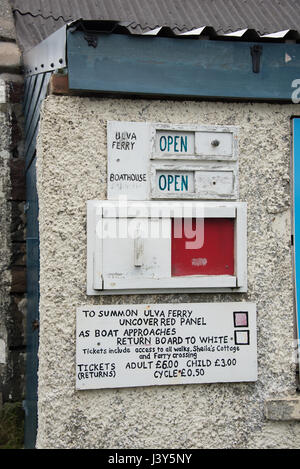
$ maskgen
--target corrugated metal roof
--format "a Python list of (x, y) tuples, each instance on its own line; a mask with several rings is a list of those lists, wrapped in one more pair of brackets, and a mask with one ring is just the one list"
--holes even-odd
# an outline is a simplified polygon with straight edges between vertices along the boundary
[(18, 41), (23, 50), (28, 50), (65, 24), (78, 19), (91, 20), (114, 20), (126, 25), (129, 34), (162, 33), (161, 27), (168, 27), (170, 34), (180, 35), (192, 31), (194, 35), (207, 33), (210, 27), (210, 33), (222, 36), (242, 37), (247, 31), (252, 30), (260, 37), (280, 32), (278, 39), (285, 37), (289, 33), (293, 38), (300, 39), (300, 0), (10, 0), (14, 11)]

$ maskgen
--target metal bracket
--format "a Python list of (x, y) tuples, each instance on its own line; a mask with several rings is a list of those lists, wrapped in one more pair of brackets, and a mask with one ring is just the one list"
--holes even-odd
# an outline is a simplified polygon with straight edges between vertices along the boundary
[(98, 44), (98, 40), (97, 36), (93, 34), (86, 31), (85, 31), (84, 35), (84, 39), (87, 41), (88, 45), (88, 46), (92, 46), (92, 47), (96, 48)]
[(79, 29), (81, 29), (83, 31), (84, 35), (84, 39), (87, 41), (88, 45), (93, 47), (96, 48), (98, 44), (98, 38), (97, 33), (96, 35), (94, 31), (89, 30), (85, 27), (84, 22), (80, 19), (70, 28), (69, 28), (71, 32), (73, 32)]
[(67, 67), (66, 50), (66, 25), (57, 30), (36, 46), (24, 53), (23, 60), (25, 74), (29, 76), (52, 71)]
[(260, 64), (263, 47), (259, 45), (255, 45), (251, 47), (252, 65), (253, 73), (259, 73), (260, 71)]

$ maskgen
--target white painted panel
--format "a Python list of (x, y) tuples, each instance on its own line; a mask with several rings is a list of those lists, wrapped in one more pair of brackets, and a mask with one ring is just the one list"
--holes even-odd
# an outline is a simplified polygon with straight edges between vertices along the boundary
[(230, 196), (234, 196), (234, 181), (235, 177), (233, 171), (195, 171), (195, 181), (196, 191), (198, 195), (206, 198), (219, 196), (224, 198)]
[(131, 305), (93, 305), (78, 307), (77, 312), (76, 339), (76, 388), (80, 390), (160, 385), (171, 385), (225, 382), (253, 382), (257, 380), (257, 353), (256, 304), (243, 302), (225, 303), (215, 303), (204, 303), (153, 304)]
[[(171, 219), (121, 219), (104, 219), (103, 222), (104, 237), (103, 242), (103, 269), (104, 289), (117, 288), (118, 281), (124, 281), (128, 288), (134, 288), (138, 285), (147, 285), (146, 279), (155, 279), (159, 281), (162, 278), (171, 276)], [(138, 263), (136, 250), (137, 244), (137, 238), (142, 255), (138, 256)]]
[[(247, 291), (247, 240), (246, 203), (233, 202), (159, 201), (130, 201), (120, 207), (118, 201), (88, 201), (87, 233), (87, 291), (88, 295), (108, 294), (164, 292), (180, 291), (184, 292), (231, 291)], [(188, 218), (194, 217), (199, 218), (226, 218), (235, 218), (235, 276), (189, 276), (171, 277), (171, 218)]]
[(151, 199), (166, 199), (219, 200), (235, 200), (238, 195), (238, 185), (237, 162), (231, 161), (226, 162), (208, 161), (195, 162), (186, 161), (166, 162), (152, 161), (151, 166)]
[(228, 202), (216, 202), (182, 201), (134, 201), (122, 204), (110, 202), (99, 201), (103, 208), (103, 217), (106, 218), (118, 217), (123, 218), (151, 218), (194, 217), (212, 217), (235, 218), (236, 214), (236, 205)]
[(221, 157), (232, 157), (233, 153), (233, 134), (230, 132), (200, 131), (202, 132), (196, 132), (195, 140), (196, 152), (197, 155), (206, 156)]
[[(197, 199), (210, 200), (218, 199), (229, 200), (236, 199), (238, 195), (238, 170), (237, 157), (238, 151), (237, 128), (233, 126), (224, 126), (171, 124), (115, 121), (108, 121), (107, 126), (107, 146), (108, 160), (107, 183), (108, 187), (107, 194), (108, 200), (117, 200), (121, 197), (131, 201), (136, 200), (163, 199)], [(228, 167), (228, 171), (234, 171), (234, 188), (231, 192), (228, 187), (224, 188), (227, 183), (223, 181), (223, 190), (198, 190), (204, 181), (208, 188), (211, 184), (209, 173), (201, 175), (201, 184), (195, 186), (195, 177), (196, 171), (201, 171), (204, 165), (208, 171), (216, 171), (215, 165), (222, 164)], [(169, 164), (169, 169), (163, 166)]]
[(104, 289), (117, 290), (123, 290), (135, 288), (136, 289), (148, 289), (170, 288), (168, 289), (176, 288), (180, 289), (193, 288), (235, 288), (237, 285), (237, 280), (235, 276), (227, 276), (223, 275), (215, 276), (212, 275), (208, 276), (189, 276), (173, 277), (169, 276), (168, 278), (160, 277), (162, 278), (137, 278), (132, 286), (131, 278), (124, 278), (116, 277), (112, 280), (104, 277)]
[(247, 206), (244, 202), (237, 205), (237, 210), (235, 228), (235, 270), (237, 278), (237, 286), (247, 288), (247, 229)]
[(99, 237), (99, 229), (102, 233), (102, 206), (97, 202), (99, 201), (87, 201), (87, 294), (91, 295), (95, 294), (99, 294), (99, 290), (101, 290), (103, 286), (102, 279), (102, 236)]
[(149, 198), (149, 164), (150, 142), (150, 127), (148, 123), (134, 122), (120, 122), (112, 121), (107, 123), (107, 141), (108, 163), (108, 189), (107, 198), (110, 200), (116, 200), (121, 196), (125, 194), (128, 200), (145, 200)]
[(94, 225), (95, 247), (93, 261), (94, 274), (93, 281), (93, 288), (97, 290), (103, 288), (103, 258), (102, 251), (103, 253), (103, 248), (102, 235), (101, 237), (103, 222), (102, 211), (102, 207), (96, 207), (94, 210)]

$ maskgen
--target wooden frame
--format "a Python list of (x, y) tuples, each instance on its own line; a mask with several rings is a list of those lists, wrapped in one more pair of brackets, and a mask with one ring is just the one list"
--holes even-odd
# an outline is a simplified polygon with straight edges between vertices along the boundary
[[(216, 292), (247, 292), (247, 224), (246, 203), (238, 202), (228, 202), (160, 201), (148, 201), (120, 203), (116, 201), (87, 201), (87, 295), (99, 295), (141, 293)], [(114, 278), (103, 275), (103, 245), (102, 232), (104, 220), (115, 217), (129, 220), (151, 218), (170, 218), (178, 216), (179, 210), (191, 217), (206, 218), (210, 217), (217, 218), (235, 218), (235, 275), (203, 276), (172, 277), (172, 276), (160, 278), (156, 276), (151, 278), (143, 277), (127, 278), (119, 273)], [(112, 257), (115, 252), (111, 252)]]
[[(150, 158), (154, 160), (177, 160), (180, 154), (180, 160), (189, 160), (198, 162), (203, 160), (210, 161), (237, 161), (238, 157), (238, 127), (234, 126), (206, 125), (177, 124), (161, 123), (151, 123), (151, 151)], [(181, 132), (194, 134), (194, 148), (190, 153), (186, 154), (170, 152), (169, 154), (162, 152), (158, 152), (156, 146), (156, 136), (158, 131), (173, 132)], [(213, 134), (212, 138), (214, 139), (216, 135), (221, 136), (231, 134), (232, 145), (230, 151), (225, 149), (223, 153), (218, 147), (213, 148), (209, 146), (209, 151), (204, 151), (202, 145), (199, 145), (199, 136), (203, 134)]]
[[(168, 172), (180, 172), (193, 173), (194, 183), (194, 191), (185, 193), (180, 191), (180, 199), (211, 200), (236, 200), (238, 195), (238, 177), (236, 165), (225, 165), (221, 163), (216, 163), (215, 165), (205, 164), (206, 162), (196, 164), (195, 162), (160, 162), (156, 161), (151, 164), (150, 171), (150, 195), (151, 199), (178, 199), (178, 192), (172, 192), (168, 193), (160, 192), (157, 188), (157, 173), (161, 171)], [(232, 173), (232, 187), (230, 191), (216, 191), (202, 190), (197, 183), (197, 174), (215, 173), (217, 177), (223, 173)]]

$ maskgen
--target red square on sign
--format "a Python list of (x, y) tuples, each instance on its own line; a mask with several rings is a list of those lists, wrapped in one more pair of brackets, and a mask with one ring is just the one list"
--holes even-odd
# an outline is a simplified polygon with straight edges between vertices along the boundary
[(226, 218), (184, 219), (177, 218), (172, 219), (171, 268), (172, 276), (205, 275), (234, 275), (234, 219)]

